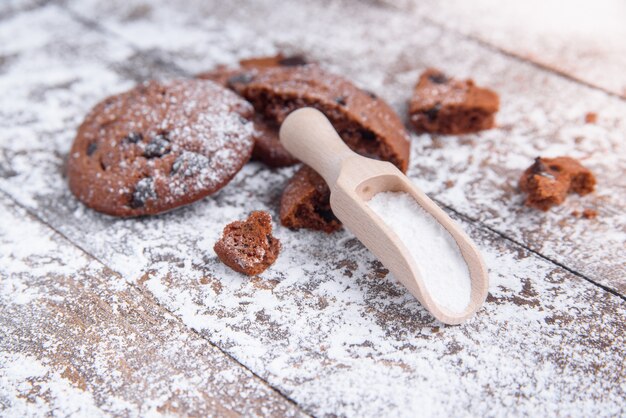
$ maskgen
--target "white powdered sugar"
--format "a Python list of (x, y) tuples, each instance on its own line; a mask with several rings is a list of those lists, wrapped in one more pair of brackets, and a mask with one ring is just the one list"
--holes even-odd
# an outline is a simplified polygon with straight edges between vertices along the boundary
[(457, 244), (448, 231), (439, 224), (436, 219), (422, 208), (409, 194), (402, 192), (380, 192), (368, 201), (368, 205), (390, 228), (401, 240), (413, 258), (419, 270), (422, 281), (430, 295), (437, 304), (457, 313), (461, 312), (469, 305), (471, 290), (471, 282), (468, 268)]
[[(365, 416), (458, 415), (623, 415), (624, 300), (489, 230), (496, 231), (608, 287), (623, 289), (624, 200), (621, 196), (626, 103), (488, 49), (419, 18), (375, 5), (382, 2), (330, 1), (277, 3), (267, 0), (233, 2), (188, 0), (184, 4), (168, 2), (70, 0), (6, 18), (0, 27), (0, 88), (10, 92), (0, 98), (0, 190), (120, 274), (101, 278), (78, 271), (74, 281), (91, 286), (102, 283), (101, 295), (110, 294), (109, 288), (139, 288), (171, 313), (171, 340), (154, 339), (155, 332), (143, 326), (125, 340), (109, 328), (89, 328), (92, 336), (111, 336), (94, 351), (103, 355), (146, 345), (142, 335), (167, 351), (148, 364), (143, 360), (151, 351), (138, 353), (131, 389), (118, 392), (137, 406), (127, 411), (111, 395), (126, 376), (115, 377), (117, 362), (100, 361), (92, 368), (87, 358), (75, 356), (91, 382), (101, 382), (88, 388), (101, 409), (116, 415), (148, 415), (174, 392), (185, 393), (192, 387), (206, 388), (218, 404), (262, 394), (257, 384), (245, 391), (224, 382), (231, 373), (241, 377), (242, 368), (217, 366), (227, 372), (223, 381), (212, 371), (217, 358), (207, 356), (210, 341), (314, 416)], [(118, 220), (87, 209), (70, 194), (62, 168), (78, 126), (94, 103), (148, 78), (180, 77), (244, 58), (281, 52), (300, 54), (380, 95), (402, 115), (418, 74), (430, 65), (497, 90), (503, 99), (496, 129), (467, 136), (412, 135), (412, 157), (408, 174), (425, 192), (465, 218), (455, 217), (480, 248), (490, 272), (489, 298), (477, 315), (459, 327), (447, 327), (434, 320), (404, 288), (390, 280), (389, 274), (355, 238), (344, 230), (331, 235), (276, 226), (275, 234), (284, 245), (277, 262), (260, 277), (247, 278), (230, 270), (217, 260), (212, 248), (224, 225), (257, 210), (268, 210), (277, 220), (281, 193), (295, 169), (271, 169), (250, 162), (220, 192), (187, 207), (160, 216)], [(523, 209), (523, 198), (515, 189), (520, 174), (538, 154), (552, 156), (567, 152), (598, 173), (599, 191), (546, 214)], [(14, 273), (20, 266), (13, 259), (5, 285), (7, 297), (21, 293), (11, 307), (29, 328), (37, 317), (53, 324), (65, 318), (46, 319), (46, 305), (35, 303), (37, 316), (29, 315), (32, 302), (46, 291), (32, 288), (52, 267), (40, 265), (29, 283)], [(572, 205), (601, 204), (599, 219), (593, 222), (571, 221)], [(179, 379), (174, 371), (155, 366), (184, 361), (192, 379)], [(123, 308), (135, 298), (116, 303), (117, 293), (103, 305), (131, 314), (142, 307)], [(583, 125), (584, 113), (595, 109), (600, 114), (596, 125)], [(44, 341), (52, 334), (37, 326), (36, 341)], [(153, 315), (152, 326), (165, 327), (163, 317)], [(144, 389), (158, 390), (148, 400)], [(188, 327), (197, 330), (191, 343)], [(207, 357), (201, 369), (195, 359)], [(9, 351), (28, 349), (11, 344)], [(19, 365), (22, 360), (13, 356), (8, 360)], [(51, 260), (69, 256), (50, 254)], [(76, 291), (65, 298), (75, 301)]]

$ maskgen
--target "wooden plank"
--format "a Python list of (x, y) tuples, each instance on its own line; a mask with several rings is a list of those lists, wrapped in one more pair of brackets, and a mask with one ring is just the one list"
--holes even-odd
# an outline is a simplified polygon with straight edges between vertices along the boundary
[[(89, 16), (139, 48), (154, 51), (180, 65), (190, 73), (209, 68), (219, 62), (234, 62), (240, 57), (274, 52), (278, 49), (305, 54), (334, 70), (353, 79), (384, 97), (403, 115), (418, 73), (429, 66), (437, 66), (458, 77), (474, 77), (478, 82), (495, 88), (501, 94), (502, 108), (498, 116), (499, 128), (481, 134), (458, 137), (414, 136), (413, 141), (413, 162), (408, 174), (432, 197), (537, 252), (621, 294), (626, 296), (626, 214), (626, 179), (621, 175), (626, 169), (626, 105), (624, 101), (497, 53), (475, 42), (443, 30), (438, 26), (401, 11), (364, 4), (337, 2), (327, 8), (314, 4), (301, 4), (277, 11), (271, 1), (229, 3), (190, 1), (186, 8), (172, 8), (165, 2), (153, 5), (142, 15), (129, 20), (137, 4), (119, 1), (100, 4), (81, 2), (69, 4), (76, 12)], [(581, 159), (598, 177), (599, 186), (595, 194), (581, 199), (574, 196), (563, 206), (544, 214), (524, 207), (522, 195), (517, 188), (518, 177), (537, 155), (553, 156), (568, 155)], [(576, 218), (570, 214), (586, 208), (597, 209), (600, 217), (591, 221)], [(597, 112), (600, 118), (596, 124), (585, 124), (586, 112)], [(147, 27), (159, 27), (154, 36), (136, 36)], [(200, 52), (199, 42), (211, 46)], [(190, 37), (184, 35), (192, 27)]]
[(404, 10), (436, 22), (450, 29), (473, 37), (511, 54), (547, 67), (588, 84), (626, 98), (626, 42), (626, 28), (623, 23), (626, 19), (626, 6), (621, 0), (601, 0), (593, 2), (571, 1), (566, 4), (558, 0), (533, 0), (521, 2), (515, 1), (481, 0), (469, 2), (461, 0), (431, 1), (414, 2), (387, 2)]
[[(460, 327), (446, 327), (432, 319), (402, 287), (394, 283), (387, 271), (346, 231), (333, 235), (275, 229), (285, 248), (277, 263), (263, 276), (250, 279), (235, 274), (220, 264), (211, 249), (224, 224), (260, 208), (277, 215), (279, 194), (293, 169), (270, 171), (257, 164), (247, 165), (231, 184), (216, 195), (181, 210), (147, 219), (117, 220), (88, 211), (71, 197), (59, 172), (73, 133), (73, 127), (102, 90), (124, 86), (127, 80), (114, 69), (124, 55), (115, 56), (112, 38), (100, 37), (82, 28), (86, 41), (76, 40), (74, 67), (61, 67), (43, 45), (25, 51), (23, 56), (56, 66), (79, 81), (67, 87), (48, 91), (35, 106), (42, 111), (64, 98), (66, 121), (62, 130), (54, 124), (56, 117), (34, 114), (34, 121), (3, 130), (3, 151), (1, 188), (131, 282), (141, 286), (172, 313), (315, 415), (371, 416), (425, 414), (453, 415), (462, 410), (474, 415), (561, 415), (624, 414), (625, 301), (476, 225), (463, 224), (485, 254), (491, 277), (490, 298), (476, 319)], [(367, 9), (352, 2), (346, 25), (333, 26), (342, 5), (323, 10), (314, 5), (289, 8), (290, 26), (266, 13), (269, 3), (260, 2), (240, 11), (268, 19), (242, 20), (256, 39), (223, 17), (227, 7), (213, 4), (214, 21), (207, 22), (224, 30), (206, 35), (213, 41), (200, 66), (223, 54), (229, 60), (267, 44), (296, 46), (382, 93), (400, 109), (410, 84), (423, 64), (448, 62), (459, 72), (485, 68), (516, 106), (504, 112), (505, 120), (515, 120), (515, 111), (535, 103), (532, 94), (541, 94), (539, 86), (524, 95), (518, 90), (506, 90), (511, 74), (556, 89), (620, 110), (610, 98), (534, 69), (501, 57), (429, 25), (417, 30), (394, 12)], [(430, 174), (424, 169), (425, 185), (434, 189), (439, 177), (451, 173), (458, 155), (460, 162), (472, 149), (461, 139), (448, 138), (452, 152)], [(32, 85), (15, 83), (16, 74), (11, 75), (17, 99), (12, 103), (0, 102), (0, 112), (13, 109), (17, 115), (30, 110)], [(512, 133), (528, 140), (524, 129), (537, 129), (541, 121), (528, 118), (525, 127), (469, 138), (476, 143), (498, 144)], [(126, 25), (127, 34), (150, 23), (160, 28), (155, 44), (182, 30), (177, 24), (163, 25), (154, 16)], [(469, 190), (468, 202), (452, 196), (462, 209), (477, 210), (490, 203), (481, 189), (462, 187), (457, 192)], [(443, 139), (422, 137), (414, 139), (414, 154), (423, 146), (437, 155)], [(59, 28), (55, 35), (64, 43), (73, 39), (71, 22), (59, 21), (59, 27), (67, 26), (67, 39)], [(431, 163), (417, 154), (412, 168), (414, 177)], [(98, 41), (101, 53), (92, 59), (82, 44)], [(593, 143), (603, 145), (617, 143), (617, 129)], [(490, 164), (490, 149), (478, 146), (477, 159)], [(163, 55), (185, 54), (184, 48), (164, 45)], [(368, 27), (380, 27), (384, 21), (393, 33), (367, 32)], [(441, 42), (441, 52), (428, 54), (426, 46)], [(164, 9), (156, 13), (171, 14), (171, 22), (180, 22), (175, 11)], [(402, 51), (424, 52), (416, 62)], [(470, 170), (474, 182), (484, 181), (479, 170)], [(575, 142), (557, 137), (557, 144), (563, 148)], [(468, 51), (468, 57), (454, 60), (461, 48)], [(365, 46), (355, 34), (374, 38)], [(95, 68), (102, 77), (92, 78), (86, 68)], [(513, 172), (521, 161), (505, 162)], [(43, 16), (39, 26), (58, 16)], [(390, 54), (373, 58), (376, 49)], [(321, 34), (337, 43), (322, 43)], [(608, 221), (620, 225), (616, 216)]]
[(129, 285), (122, 278), (69, 243), (46, 226), (32, 219), (2, 196), (0, 202), (3, 218), (0, 228), (0, 366), (0, 414), (8, 416), (99, 416), (106, 415), (127, 416), (166, 415), (206, 416), (294, 416), (303, 415), (300, 410), (262, 381), (163, 310), (152, 298)]

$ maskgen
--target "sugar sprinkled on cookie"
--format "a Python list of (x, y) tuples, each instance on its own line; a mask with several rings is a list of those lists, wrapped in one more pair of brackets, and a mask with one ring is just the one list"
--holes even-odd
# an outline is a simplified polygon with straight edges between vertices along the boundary
[(420, 77), (415, 87), (414, 92), (409, 104), (409, 118), (416, 131), (446, 134), (464, 134), (492, 128), (494, 124), (494, 116), (499, 108), (499, 96), (491, 90), (476, 86), (472, 80), (461, 80), (453, 79), (437, 69), (427, 69)]
[(200, 199), (222, 188), (250, 158), (254, 144), (252, 124), (249, 120), (253, 113), (252, 106), (232, 92), (210, 81), (196, 80), (176, 80), (167, 82), (148, 81), (126, 92), (108, 98), (98, 104), (86, 117), (79, 129), (68, 158), (68, 176), (70, 188), (77, 198), (93, 209), (115, 216), (135, 216), (161, 213)]

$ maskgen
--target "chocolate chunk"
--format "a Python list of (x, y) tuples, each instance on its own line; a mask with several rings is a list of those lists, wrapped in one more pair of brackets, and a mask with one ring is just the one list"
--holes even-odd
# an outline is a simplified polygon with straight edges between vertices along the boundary
[(129, 206), (134, 209), (135, 208), (143, 207), (148, 200), (155, 199), (158, 197), (154, 188), (154, 181), (151, 177), (147, 177), (140, 180), (136, 185)]
[(167, 137), (167, 133), (163, 133), (156, 136), (147, 144), (144, 151), (144, 157), (149, 158), (161, 157), (171, 151), (171, 146), (169, 138)]
[(366, 129), (361, 129), (360, 132), (362, 139), (366, 141), (375, 141), (377, 138), (374, 132), (371, 131)]
[(247, 73), (240, 73), (242, 74), (237, 74), (229, 78), (227, 82), (228, 87), (232, 87), (238, 84), (249, 84), (254, 78), (253, 74)]
[(366, 90), (363, 90), (369, 97), (375, 100), (378, 99), (378, 96), (374, 93), (370, 91)]
[(439, 112), (441, 108), (441, 104), (437, 103), (439, 104), (437, 104), (431, 108), (424, 111), (424, 113), (427, 117), (429, 121), (433, 121), (437, 119)]
[(96, 151), (98, 147), (96, 143), (94, 142), (90, 143), (89, 143), (88, 147), (86, 152), (88, 156), (90, 156)]
[(129, 143), (138, 143), (142, 141), (144, 136), (140, 133), (136, 132), (131, 132), (125, 137), (124, 137), (123, 141)]
[(279, 60), (279, 65), (282, 66), (288, 67), (295, 66), (302, 66), (307, 64), (308, 63), (304, 57), (305, 56), (299, 55), (295, 55), (293, 56), (284, 58)]
[(344, 106), (347, 104), (346, 97), (344, 96), (339, 96), (334, 99), (337, 104)]
[(433, 73), (428, 75), (428, 79), (434, 83), (437, 84), (443, 84), (448, 83), (449, 79), (445, 74), (441, 73)]

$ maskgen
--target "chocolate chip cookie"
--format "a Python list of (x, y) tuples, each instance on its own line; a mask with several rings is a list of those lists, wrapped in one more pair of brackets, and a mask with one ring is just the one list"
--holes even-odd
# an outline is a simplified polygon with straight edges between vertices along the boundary
[(222, 188), (250, 158), (254, 144), (252, 119), (254, 112), (252, 106), (232, 92), (210, 81), (198, 80), (175, 80), (167, 82), (149, 81), (141, 84), (129, 91), (108, 98), (95, 106), (85, 119), (79, 129), (68, 158), (68, 175), (70, 190), (87, 206), (103, 213), (122, 217), (158, 214), (195, 201)]
[(415, 87), (412, 99), (409, 104), (409, 119), (417, 132), (425, 132), (447, 134), (464, 134), (492, 128), (495, 122), (494, 114), (499, 110), (499, 96), (491, 90), (476, 86), (472, 80), (456, 80), (435, 69), (427, 69), (420, 77)]

